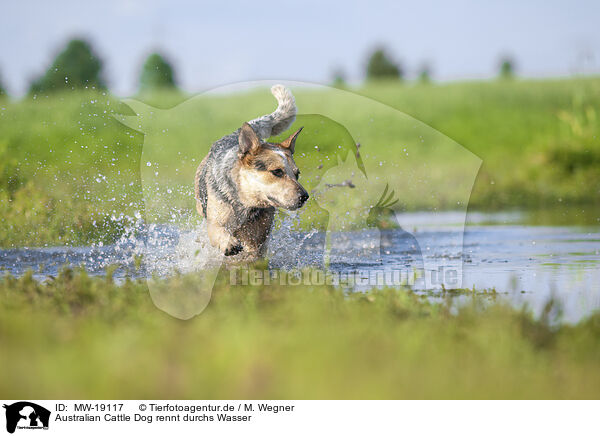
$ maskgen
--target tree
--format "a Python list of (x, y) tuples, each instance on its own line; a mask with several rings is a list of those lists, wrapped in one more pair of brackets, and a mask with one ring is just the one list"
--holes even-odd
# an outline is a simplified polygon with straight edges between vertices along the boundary
[(176, 85), (172, 66), (166, 61), (164, 57), (157, 53), (153, 53), (145, 60), (140, 77), (140, 91), (142, 92), (151, 91), (159, 89), (175, 89)]
[(500, 65), (499, 73), (499, 77), (502, 79), (510, 79), (514, 78), (514, 62), (510, 57), (504, 56), (506, 57), (501, 58)]
[(423, 84), (427, 84), (431, 83), (431, 69), (429, 65), (430, 64), (424, 63), (420, 68), (418, 74), (418, 79), (419, 83)]
[(0, 79), (0, 97), (5, 97), (6, 95), (6, 93), (1, 80), (1, 76)]
[(383, 48), (377, 48), (371, 55), (368, 61), (366, 75), (368, 80), (391, 79), (402, 79), (403, 75), (403, 72), (399, 65), (398, 65), (391, 60)]
[(67, 89), (88, 88), (105, 89), (106, 87), (101, 74), (102, 70), (102, 62), (94, 53), (89, 43), (83, 40), (78, 39), (74, 39), (69, 42), (64, 50), (60, 52), (46, 73), (40, 78), (33, 82), (30, 89), (30, 93), (48, 93)]
[(344, 72), (341, 68), (337, 68), (334, 70), (333, 77), (333, 81), (332, 85), (335, 87), (340, 88), (344, 88), (346, 85), (346, 76)]

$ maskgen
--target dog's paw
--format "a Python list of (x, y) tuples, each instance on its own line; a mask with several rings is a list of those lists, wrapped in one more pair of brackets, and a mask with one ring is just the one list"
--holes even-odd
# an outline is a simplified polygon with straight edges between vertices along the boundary
[(226, 256), (231, 256), (235, 255), (239, 253), (243, 250), (243, 246), (239, 243), (236, 244), (232, 244), (227, 247), (224, 252), (225, 257)]

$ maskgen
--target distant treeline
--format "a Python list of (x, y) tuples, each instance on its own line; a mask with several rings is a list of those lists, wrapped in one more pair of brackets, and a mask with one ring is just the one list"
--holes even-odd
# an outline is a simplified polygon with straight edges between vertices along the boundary
[[(56, 57), (45, 73), (32, 82), (29, 89), (29, 94), (48, 94), (56, 91), (78, 89), (95, 89), (100, 90), (107, 89), (106, 81), (103, 75), (103, 62), (95, 52), (89, 42), (81, 39), (72, 39)], [(162, 89), (177, 90), (176, 75), (172, 66), (162, 53), (152, 53), (147, 57), (140, 74), (138, 88), (140, 93), (146, 93)], [(391, 57), (384, 47), (377, 47), (369, 53), (365, 69), (365, 75), (368, 81), (389, 80), (395, 80), (402, 81), (405, 77), (405, 71), (402, 65)], [(503, 57), (499, 65), (499, 78), (508, 79), (514, 77), (514, 62), (508, 57)], [(417, 69), (417, 76), (420, 83), (431, 83), (431, 66), (425, 62)], [(334, 71), (333, 86), (344, 86), (346, 81), (345, 73), (340, 69)], [(0, 80), (0, 96), (5, 95), (5, 91)]]
[[(373, 50), (368, 58), (366, 66), (366, 78), (371, 81), (383, 79), (392, 80), (403, 80), (405, 76), (405, 70), (399, 62), (392, 59), (384, 47), (378, 47)], [(508, 56), (502, 56), (499, 63), (499, 68), (498, 77), (502, 79), (509, 79), (514, 77), (514, 61)], [(423, 62), (417, 70), (417, 80), (422, 83), (427, 83), (431, 82), (431, 65), (427, 62)], [(339, 69), (333, 81), (340, 84), (340, 73)]]
[[(104, 90), (108, 88), (103, 72), (103, 62), (95, 52), (90, 43), (81, 39), (73, 39), (67, 43), (66, 47), (59, 53), (43, 75), (33, 80), (29, 88), (29, 94), (48, 94), (58, 91), (80, 89), (89, 89)], [(146, 58), (141, 71), (138, 85), (140, 93), (160, 89), (178, 89), (173, 68), (166, 58), (161, 53), (152, 53)], [(0, 83), (0, 95), (6, 93)]]

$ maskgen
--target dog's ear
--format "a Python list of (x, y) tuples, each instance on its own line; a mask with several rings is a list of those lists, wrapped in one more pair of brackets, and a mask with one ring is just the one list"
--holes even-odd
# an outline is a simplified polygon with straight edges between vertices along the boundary
[(256, 133), (248, 123), (244, 123), (240, 130), (239, 137), (239, 156), (242, 157), (248, 154), (252, 154), (256, 153), (259, 149), (261, 144), (259, 138)]
[(303, 127), (299, 127), (301, 128), (299, 129), (289, 137), (279, 144), (280, 146), (284, 148), (289, 149), (292, 154), (294, 153), (295, 145), (296, 140), (300, 132), (302, 131)]

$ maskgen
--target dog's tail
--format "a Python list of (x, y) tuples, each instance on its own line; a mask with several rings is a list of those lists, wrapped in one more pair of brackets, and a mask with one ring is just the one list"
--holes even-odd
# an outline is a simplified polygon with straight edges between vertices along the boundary
[(261, 139), (266, 139), (272, 136), (276, 136), (289, 128), (295, 119), (297, 111), (295, 100), (290, 90), (282, 85), (274, 85), (271, 89), (272, 94), (278, 100), (278, 107), (273, 113), (257, 118), (248, 122), (252, 127)]

